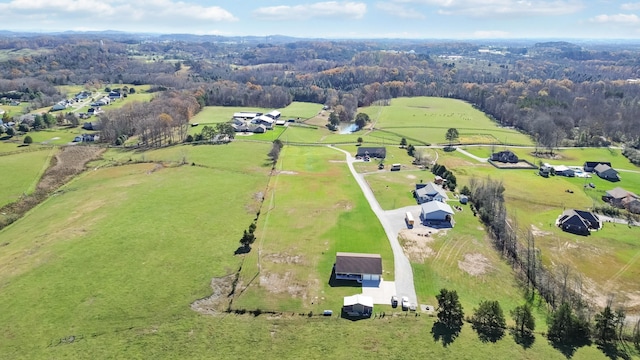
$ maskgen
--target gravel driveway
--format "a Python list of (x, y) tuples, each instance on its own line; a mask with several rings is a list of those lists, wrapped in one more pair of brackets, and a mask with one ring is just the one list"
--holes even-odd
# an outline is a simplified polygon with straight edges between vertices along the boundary
[[(329, 147), (342, 152), (346, 154), (346, 158), (349, 169), (362, 190), (373, 211), (380, 221), (383, 227), (391, 246), (394, 255), (396, 292), (399, 297), (404, 296), (409, 297), (410, 302), (417, 304), (417, 298), (414, 285), (412, 268), (408, 259), (398, 241), (398, 234), (400, 229), (404, 228), (404, 212), (409, 211), (405, 209), (397, 209), (388, 211), (384, 211), (380, 206), (372, 191), (362, 175), (356, 172), (353, 166), (354, 158), (351, 154), (344, 150), (330, 146)], [(411, 210), (415, 210), (415, 206), (406, 208)]]

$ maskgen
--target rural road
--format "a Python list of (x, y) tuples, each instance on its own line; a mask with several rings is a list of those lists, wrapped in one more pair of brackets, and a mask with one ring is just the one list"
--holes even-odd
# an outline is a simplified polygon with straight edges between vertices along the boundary
[(354, 158), (349, 152), (332, 146), (328, 147), (342, 152), (346, 154), (347, 163), (350, 170), (355, 179), (362, 190), (371, 208), (378, 218), (383, 227), (391, 246), (394, 255), (396, 295), (401, 296), (407, 296), (410, 302), (418, 305), (414, 284), (412, 268), (410, 263), (398, 241), (398, 233), (403, 223), (391, 220), (398, 217), (390, 216), (382, 209), (362, 174), (357, 173), (353, 166)]

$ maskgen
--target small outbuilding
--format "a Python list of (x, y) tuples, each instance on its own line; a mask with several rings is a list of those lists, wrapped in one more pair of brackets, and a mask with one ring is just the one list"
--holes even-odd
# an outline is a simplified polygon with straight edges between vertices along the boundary
[(380, 254), (353, 253), (342, 252), (338, 252), (336, 255), (336, 261), (334, 266), (335, 278), (339, 280), (355, 280), (360, 283), (364, 281), (381, 281), (382, 275), (382, 260)]
[(362, 295), (345, 296), (342, 310), (347, 316), (354, 317), (370, 317), (373, 312), (373, 298), (368, 296)]

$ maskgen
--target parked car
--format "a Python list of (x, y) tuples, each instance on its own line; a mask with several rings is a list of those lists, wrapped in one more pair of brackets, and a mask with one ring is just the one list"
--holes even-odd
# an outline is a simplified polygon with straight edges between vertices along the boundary
[(398, 305), (398, 297), (394, 295), (394, 296), (391, 297), (391, 304), (393, 308), (396, 308)]
[(415, 303), (411, 303), (409, 307), (409, 310), (413, 312), (415, 312), (417, 309), (417, 305)]
[(410, 303), (408, 297), (404, 296), (402, 298), (401, 305), (403, 310), (408, 310), (410, 306)]

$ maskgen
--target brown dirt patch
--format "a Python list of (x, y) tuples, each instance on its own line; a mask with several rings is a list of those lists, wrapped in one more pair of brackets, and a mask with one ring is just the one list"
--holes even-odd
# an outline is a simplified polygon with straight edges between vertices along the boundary
[(233, 290), (233, 284), (236, 274), (231, 274), (224, 277), (214, 278), (211, 281), (211, 287), (213, 291), (212, 295), (208, 297), (194, 301), (191, 305), (191, 309), (202, 314), (212, 315), (227, 310), (231, 298), (231, 294)]
[(353, 204), (350, 202), (345, 200), (341, 200), (334, 204), (333, 208), (336, 209), (347, 210), (347, 211), (352, 209), (353, 208)]
[(51, 166), (47, 169), (38, 185), (38, 189), (47, 190), (60, 186), (84, 170), (88, 162), (97, 158), (106, 150), (104, 148), (91, 146), (66, 146), (52, 159)]
[(282, 171), (278, 171), (278, 174), (289, 175), (297, 175), (298, 173), (294, 171), (288, 171), (284, 170)]
[(477, 253), (471, 254), (465, 254), (463, 260), (458, 262), (458, 267), (462, 270), (473, 276), (477, 276), (485, 274), (490, 269), (491, 265), (488, 259), (484, 255)]
[(531, 230), (533, 235), (536, 236), (545, 236), (550, 235), (553, 233), (544, 231), (538, 228), (534, 225), (531, 225)]
[(425, 259), (429, 258), (435, 254), (435, 252), (429, 245), (435, 240), (428, 232), (420, 231), (416, 231), (413, 229), (402, 229), (398, 236), (405, 253), (412, 262), (424, 263)]
[(304, 258), (300, 255), (294, 255), (274, 253), (272, 254), (263, 255), (262, 260), (265, 261), (278, 264), (305, 264)]
[(288, 293), (291, 297), (306, 299), (307, 297), (306, 284), (299, 284), (294, 278), (291, 272), (287, 272), (283, 275), (276, 273), (269, 273), (260, 276), (260, 286), (264, 288), (268, 291), (275, 294)]

